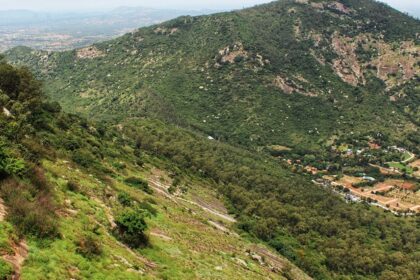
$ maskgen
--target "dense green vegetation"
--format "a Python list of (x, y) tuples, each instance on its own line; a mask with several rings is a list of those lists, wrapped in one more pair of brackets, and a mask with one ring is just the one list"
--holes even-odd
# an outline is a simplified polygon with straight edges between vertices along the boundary
[(267, 242), (317, 279), (410, 279), (416, 279), (418, 272), (418, 218), (399, 218), (367, 205), (347, 204), (329, 190), (322, 189), (310, 183), (308, 179), (292, 173), (274, 161), (257, 154), (252, 154), (221, 143), (208, 140), (201, 136), (187, 131), (168, 127), (160, 123), (146, 121), (128, 125), (125, 129), (130, 138), (141, 137), (141, 148), (149, 153), (167, 158), (179, 166), (173, 172), (183, 174), (185, 169), (214, 180), (223, 194), (230, 200), (232, 211), (240, 217), (238, 227)]
[[(15, 76), (14, 83), (3, 83), (0, 92), (0, 109), (1, 161), (0, 196), (4, 201), (0, 201), (0, 206), (6, 209), (0, 222), (0, 254), (11, 259), (23, 241), (29, 244), (31, 250), (20, 271), (22, 279), (39, 279), (48, 275), (52, 280), (68, 276), (93, 279), (137, 279), (146, 270), (148, 279), (161, 279), (167, 277), (177, 279), (194, 279), (199, 272), (205, 279), (214, 274), (214, 261), (221, 262), (225, 265), (224, 271), (215, 273), (222, 279), (231, 279), (232, 275), (239, 275), (243, 278), (261, 276), (261, 270), (273, 274), (266, 268), (250, 263), (238, 269), (236, 261), (229, 255), (224, 256), (214, 252), (214, 248), (208, 248), (199, 243), (206, 239), (212, 246), (219, 245), (245, 257), (244, 245), (251, 243), (237, 236), (228, 236), (203, 223), (208, 221), (202, 216), (194, 219), (184, 208), (159, 196), (154, 196), (144, 176), (149, 170), (140, 166), (160, 163), (159, 159), (139, 149), (140, 145), (138, 137), (128, 138), (112, 125), (90, 123), (79, 117), (62, 112), (57, 104), (47, 102), (39, 89), (40, 84), (23, 68), (15, 68), (1, 61), (0, 77)], [(149, 237), (150, 224), (169, 230), (176, 242), (165, 243)], [(0, 278), (8, 279), (15, 276), (15, 266), (2, 261), (0, 265)], [(192, 247), (209, 250), (194, 261), (194, 269), (184, 269), (185, 264), (191, 265)], [(301, 271), (292, 266), (292, 275), (304, 275)], [(174, 257), (171, 252), (181, 250), (183, 255)], [(159, 267), (144, 257), (145, 255), (159, 263)], [(123, 243), (133, 248), (132, 252)], [(139, 249), (145, 250), (140, 256)]]
[[(18, 48), (6, 53), (12, 61), (29, 65), (46, 81), (45, 86), (48, 95), (61, 104), (66, 111), (77, 112), (95, 118), (119, 121), (128, 117), (152, 117), (201, 131), (217, 139), (253, 147), (276, 144), (313, 150), (318, 150), (333, 135), (369, 132), (373, 128), (397, 141), (403, 140), (413, 145), (418, 143), (418, 134), (411, 127), (418, 103), (418, 97), (409, 89), (416, 84), (414, 80), (387, 92), (383, 81), (374, 76), (368, 67), (362, 68), (367, 80), (364, 86), (355, 87), (343, 81), (332, 68), (333, 61), (338, 56), (332, 45), (331, 38), (336, 32), (342, 36), (354, 37), (360, 35), (372, 36), (368, 43), (379, 42), (383, 36), (384, 43), (398, 45), (403, 40), (413, 40), (417, 43), (416, 31), (420, 26), (418, 21), (375, 1), (350, 0), (342, 2), (354, 12), (347, 15), (331, 8), (315, 9), (310, 5), (297, 3), (293, 1), (279, 1), (240, 11), (199, 17), (182, 17), (157, 26), (143, 28), (112, 41), (96, 44), (90, 58), (78, 58), (78, 50), (59, 53), (35, 52), (26, 48)], [(287, 94), (272, 83), (277, 76), (286, 77), (317, 97), (297, 93)], [(394, 103), (389, 102), (390, 95), (401, 90), (406, 90), (407, 96)], [(375, 59), (375, 54), (362, 50), (359, 61)], [(228, 47), (233, 63), (224, 60), (220, 52)], [(316, 43), (313, 34), (318, 34), (320, 42)], [(318, 62), (323, 56), (325, 64)], [(412, 108), (409, 112), (406, 105)]]

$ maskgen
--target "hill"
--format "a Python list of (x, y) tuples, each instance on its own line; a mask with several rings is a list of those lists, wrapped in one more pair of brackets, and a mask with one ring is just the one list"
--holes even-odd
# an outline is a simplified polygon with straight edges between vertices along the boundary
[[(128, 121), (118, 125), (96, 124), (63, 112), (57, 103), (46, 102), (39, 84), (25, 68), (15, 68), (1, 61), (0, 66), (0, 195), (0, 245), (1, 251), (0, 276), (7, 279), (13, 275), (22, 279), (38, 279), (46, 276), (55, 279), (64, 277), (101, 279), (108, 277), (115, 279), (214, 279), (242, 279), (271, 277), (275, 279), (310, 279), (306, 274), (289, 262), (293, 262), (315, 279), (336, 279), (342, 277), (350, 279), (415, 279), (419, 272), (416, 262), (418, 228), (416, 217), (398, 217), (366, 204), (348, 204), (332, 191), (312, 184), (309, 177), (292, 173), (287, 166), (263, 154), (253, 153), (208, 139), (200, 134), (151, 120)], [(278, 253), (271, 251), (267, 246), (275, 249)]]
[[(211, 278), (216, 274), (228, 278), (238, 270), (242, 278), (273, 276), (300, 280), (304, 274), (281, 257), (254, 247), (257, 240), (272, 248), (315, 279), (416, 279), (418, 273), (418, 216), (397, 216), (364, 202), (354, 203), (345, 200), (331, 188), (316, 185), (311, 182), (313, 178), (279, 158), (255, 151), (270, 145), (276, 152), (291, 151), (295, 161), (315, 162), (333, 145), (346, 153), (354, 151), (348, 146), (360, 144), (358, 137), (363, 136), (363, 144), (379, 147), (381, 143), (372, 142), (372, 136), (388, 144), (401, 144), (413, 151), (418, 151), (418, 41), (415, 32), (419, 25), (418, 21), (374, 1), (280, 1), (240, 11), (201, 17), (182, 17), (166, 23), (138, 30), (115, 40), (68, 52), (54, 53), (17, 48), (6, 54), (16, 64), (28, 64), (44, 81), (45, 94), (62, 105), (64, 110), (96, 120), (97, 124), (60, 111), (57, 103), (42, 104), (34, 116), (25, 106), (27, 91), (13, 84), (17, 74), (6, 65), (4, 73), (7, 97), (2, 98), (5, 144), (2, 187), (19, 183), (29, 189), (29, 203), (37, 202), (36, 181), (30, 178), (33, 171), (25, 173), (21, 164), (35, 162), (45, 170), (66, 218), (73, 222), (47, 227), (47, 235), (25, 231), (21, 221), (8, 218), (9, 225), (30, 237), (44, 238), (39, 246), (53, 242), (42, 251), (34, 242), (32, 253), (43, 252), (50, 255), (53, 249), (58, 256), (71, 252), (63, 270), (54, 270), (53, 264), (41, 257), (28, 263), (27, 277), (41, 266), (48, 273), (88, 273), (87, 263), (94, 266), (99, 276), (114, 270), (121, 271), (110, 259), (120, 259), (125, 272), (143, 271), (144, 277)], [(144, 257), (153, 262), (128, 260), (129, 265), (113, 253), (116, 247), (127, 243), (133, 245), (136, 257)], [(348, 163), (369, 165), (365, 159), (346, 157), (341, 164), (355, 174), (362, 172)], [(95, 239), (106, 240), (105, 257), (89, 259), (98, 252)], [(18, 127), (6, 117), (19, 115), (25, 127), (17, 133), (11, 129)], [(10, 213), (13, 205), (5, 192), (2, 196)], [(251, 269), (246, 257), (260, 264)], [(231, 248), (226, 244), (237, 244), (228, 252), (214, 249)], [(211, 228), (224, 234), (211, 237)], [(87, 225), (100, 223), (98, 230)], [(132, 239), (133, 225), (138, 238)], [(378, 151), (367, 156), (382, 156)], [(50, 221), (61, 221), (52, 215)], [(23, 144), (33, 138), (35, 143)]]
[(418, 106), (419, 40), (416, 33), (420, 26), (420, 22), (385, 5), (374, 1), (347, 0), (339, 2), (329, 1), (279, 1), (245, 10), (200, 17), (182, 17), (162, 24), (140, 29), (115, 40), (95, 45), (89, 48), (59, 53), (50, 53), (21, 48), (6, 53), (12, 62), (30, 65), (46, 83), (46, 92), (65, 109), (99, 119), (121, 120), (126, 118), (149, 116), (199, 130), (215, 138), (252, 146), (282, 145), (294, 148), (318, 149), (331, 138), (352, 133), (383, 133), (408, 146), (415, 146), (419, 142), (418, 125)]
[(80, 117), (61, 112), (59, 104), (47, 102), (40, 89), (40, 85), (26, 69), (12, 67), (0, 60), (0, 279), (60, 279), (64, 278), (83, 279), (201, 279), (244, 279), (268, 277), (275, 279), (312, 279), (268, 246), (244, 234), (236, 234), (235, 218), (224, 206), (225, 199), (218, 194), (215, 182), (196, 173), (179, 170), (169, 161), (143, 149), (139, 150), (139, 142), (135, 140), (143, 133), (128, 137), (117, 126), (108, 127), (88, 122)]

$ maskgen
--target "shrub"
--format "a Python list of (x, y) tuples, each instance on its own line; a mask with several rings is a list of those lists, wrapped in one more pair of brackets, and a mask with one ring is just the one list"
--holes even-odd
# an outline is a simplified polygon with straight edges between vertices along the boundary
[(127, 167), (125, 163), (123, 162), (115, 162), (111, 165), (116, 169), (119, 170), (123, 170)]
[(34, 189), (33, 187), (28, 185), (19, 183), (12, 178), (1, 183), (1, 194), (8, 206), (8, 214), (7, 218), (16, 226), (19, 234), (27, 234), (41, 238), (54, 237), (58, 236), (58, 229), (57, 218), (55, 214), (55, 206), (49, 194), (44, 192), (32, 196), (31, 193)]
[(115, 232), (116, 236), (123, 242), (129, 246), (135, 248), (143, 247), (147, 246), (149, 242), (145, 230), (147, 229), (147, 225), (145, 221), (145, 211), (140, 209), (131, 209), (119, 215), (116, 220), (117, 228), (116, 226)]
[(80, 187), (76, 182), (72, 181), (68, 181), (67, 184), (67, 189), (72, 192), (76, 192), (75, 193), (80, 191)]
[(100, 256), (102, 253), (102, 247), (97, 238), (90, 234), (85, 236), (84, 236), (78, 240), (76, 244), (77, 246), (76, 252), (86, 258), (92, 258), (96, 256)]
[(125, 183), (133, 187), (140, 189), (145, 192), (149, 194), (152, 194), (153, 192), (151, 188), (149, 187), (148, 182), (140, 178), (134, 177), (129, 177), (124, 180)]
[(21, 80), (19, 74), (15, 68), (9, 65), (3, 63), (1, 64), (0, 65), (0, 89), (6, 92), (10, 97), (15, 98), (17, 94)]
[(0, 260), (0, 280), (5, 280), (12, 279), (13, 272), (13, 268), (12, 265), (1, 259)]
[(120, 192), (117, 197), (117, 198), (121, 205), (126, 206), (131, 206), (132, 204), (132, 200), (130, 196), (126, 193), (124, 192)]
[(151, 204), (156, 205), (157, 205), (157, 202), (151, 197), (147, 197), (149, 198), (145, 198), (145, 200), (143, 200)]
[(0, 139), (0, 178), (5, 176), (8, 175), (22, 175), (22, 174), (25, 170), (25, 163), (23, 160), (13, 157), (10, 151), (6, 148), (6, 144)]
[(32, 235), (39, 238), (58, 237), (58, 227), (56, 217), (53, 213), (52, 209), (44, 208), (48, 202), (42, 202), (42, 197), (34, 202), (30, 202), (23, 198), (17, 198), (13, 200), (13, 207), (9, 211), (9, 215), (11, 222), (16, 225), (20, 233)]
[(46, 179), (44, 171), (39, 167), (37, 166), (32, 168), (31, 168), (28, 173), (28, 176), (33, 186), (39, 191), (44, 191), (49, 192), (50, 190), (50, 186)]
[(72, 160), (76, 163), (84, 167), (90, 167), (96, 163), (96, 160), (94, 156), (88, 151), (80, 149), (73, 152), (72, 156)]

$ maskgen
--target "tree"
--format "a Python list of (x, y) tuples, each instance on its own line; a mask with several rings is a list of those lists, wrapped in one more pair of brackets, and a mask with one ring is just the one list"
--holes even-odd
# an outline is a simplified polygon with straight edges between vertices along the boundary
[(0, 65), (0, 90), (4, 91), (8, 95), (12, 98), (16, 98), (17, 96), (18, 91), (20, 83), (20, 77), (18, 73), (15, 68), (10, 65), (3, 63), (1, 64)]

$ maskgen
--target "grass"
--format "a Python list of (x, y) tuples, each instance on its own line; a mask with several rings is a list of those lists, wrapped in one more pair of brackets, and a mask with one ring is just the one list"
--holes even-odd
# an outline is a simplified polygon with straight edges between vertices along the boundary
[[(29, 240), (30, 253), (22, 272), (22, 279), (57, 279), (65, 277), (79, 279), (210, 279), (257, 279), (269, 274), (274, 279), (283, 279), (282, 277), (269, 272), (268, 268), (261, 266), (246, 255), (245, 249), (253, 244), (246, 239), (233, 235), (224, 234), (207, 223), (210, 216), (200, 208), (187, 204), (176, 204), (160, 195), (151, 195), (131, 187), (120, 180), (115, 180), (105, 185), (92, 175), (81, 172), (62, 161), (55, 163), (45, 160), (43, 164), (48, 172), (48, 177), (56, 187), (57, 199), (63, 207), (60, 215), (60, 231), (62, 238), (43, 242), (33, 239)], [(137, 201), (141, 201), (152, 198), (157, 204), (153, 206), (158, 209), (158, 216), (148, 219), (151, 246), (138, 251), (141, 257), (157, 264), (155, 269), (148, 268), (145, 263), (137, 258), (120, 245), (113, 236), (108, 233), (109, 223), (103, 203), (107, 205), (113, 214), (122, 210), (122, 206), (115, 200), (107, 197), (104, 193), (116, 195), (119, 191), (124, 191)], [(90, 259), (77, 254), (77, 242), (84, 234), (94, 234), (100, 242), (103, 251), (101, 255)], [(140, 169), (129, 165), (120, 176), (136, 176), (146, 179), (150, 174), (150, 168)], [(194, 196), (202, 194), (207, 199), (213, 199), (201, 180), (190, 183), (194, 186)], [(80, 192), (76, 193), (67, 189), (67, 180), (76, 181), (80, 187)], [(168, 236), (167, 238), (151, 235), (155, 230)], [(238, 263), (238, 259), (243, 260), (248, 267)], [(146, 274), (140, 274), (134, 270), (138, 268)], [(0, 230), (0, 242), (3, 237)], [(94, 195), (99, 201), (92, 199)]]
[(408, 165), (406, 165), (400, 162), (390, 162), (386, 164), (390, 165), (389, 166), (389, 167), (398, 169), (403, 172), (405, 170), (407, 174), (411, 175), (413, 172), (414, 171), (412, 167)]
[(0, 252), (3, 254), (9, 254), (13, 253), (13, 252), (10, 245), (11, 240), (15, 238), (14, 231), (12, 225), (7, 222), (3, 221), (4, 222), (0, 222)]

